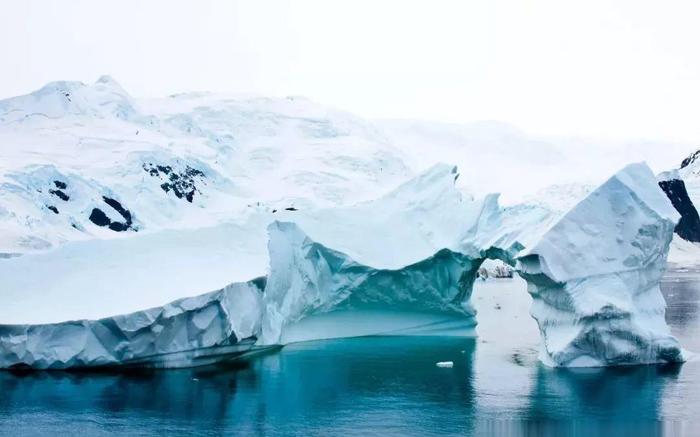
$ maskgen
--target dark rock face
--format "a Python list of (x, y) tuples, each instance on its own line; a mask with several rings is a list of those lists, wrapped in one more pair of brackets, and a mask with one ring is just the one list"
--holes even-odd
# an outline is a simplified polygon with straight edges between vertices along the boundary
[(682, 169), (686, 167), (696, 161), (700, 156), (700, 150), (698, 150), (683, 160), (680, 167)]
[(179, 171), (168, 165), (160, 165), (149, 163), (143, 163), (143, 169), (152, 176), (165, 180), (160, 186), (163, 191), (167, 193), (171, 191), (179, 199), (183, 198), (192, 203), (196, 192), (201, 193), (197, 187), (196, 183), (201, 181), (205, 178), (205, 174), (200, 170), (187, 166), (182, 170)]
[(132, 220), (130, 211), (126, 210), (119, 202), (113, 199), (103, 196), (104, 203), (106, 203), (118, 212), (125, 220), (129, 224), (131, 224)]
[(62, 190), (67, 188), (67, 183), (57, 180), (55, 180), (54, 183), (57, 188)]
[(109, 226), (111, 221), (106, 215), (103, 211), (98, 208), (94, 208), (89, 216), (89, 220), (95, 224), (102, 227)]
[(56, 214), (60, 214), (59, 213), (58, 209), (54, 206), (50, 205), (45, 206), (50, 210)]
[(104, 196), (103, 195), (103, 200), (107, 205), (111, 207), (116, 211), (124, 218), (124, 222), (112, 221), (100, 208), (93, 208), (89, 218), (89, 220), (98, 226), (107, 227), (116, 232), (123, 232), (132, 229), (132, 217), (131, 212), (122, 206), (121, 203), (114, 199)]
[(671, 179), (664, 181), (660, 181), (659, 185), (671, 201), (676, 210), (680, 213), (681, 218), (675, 229), (676, 234), (687, 241), (700, 242), (700, 216), (688, 195), (684, 182), (679, 179)]
[(61, 190), (59, 189), (55, 190), (50, 188), (49, 193), (59, 198), (64, 201), (67, 201), (71, 198)]

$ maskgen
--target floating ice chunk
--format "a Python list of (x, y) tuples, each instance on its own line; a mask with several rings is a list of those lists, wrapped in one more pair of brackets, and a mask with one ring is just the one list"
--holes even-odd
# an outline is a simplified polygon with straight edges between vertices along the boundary
[(437, 367), (444, 368), (452, 368), (454, 364), (453, 361), (446, 361), (442, 362), (437, 362), (436, 365)]
[[(683, 361), (683, 352), (664, 321), (665, 304), (658, 285), (665, 269), (669, 244), (679, 216), (645, 164), (630, 164), (570, 208), (556, 214), (541, 207), (524, 206), (501, 212), (493, 195), (480, 200), (463, 199), (454, 187), (455, 168), (438, 166), (380, 199), (350, 208), (323, 211), (310, 218), (299, 217), (296, 223), (274, 222), (269, 227), (270, 276), (265, 292), (261, 344), (285, 344), (285, 331), (296, 325), (295, 337), (307, 340), (326, 337), (327, 331), (299, 333), (299, 321), (325, 313), (390, 308), (394, 311), (423, 311), (474, 317), (470, 298), (476, 271), (485, 258), (498, 258), (513, 266), (527, 282), (533, 301), (531, 313), (538, 323), (542, 337), (541, 361), (548, 365), (579, 367)], [(372, 326), (357, 329), (348, 324), (342, 332), (342, 336), (371, 335)]]
[(246, 283), (235, 283), (217, 291), (176, 301), (163, 306), (133, 313), (96, 320), (82, 320), (40, 325), (0, 325), (0, 368), (21, 369), (25, 368), (48, 369), (128, 366), (135, 367), (189, 367), (209, 364), (243, 354), (254, 349), (255, 336), (259, 330), (261, 303), (261, 279)]

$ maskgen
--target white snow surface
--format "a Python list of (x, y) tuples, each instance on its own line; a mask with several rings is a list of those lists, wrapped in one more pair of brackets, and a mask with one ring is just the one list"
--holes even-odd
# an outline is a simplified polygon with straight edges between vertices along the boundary
[(167, 302), (220, 289), (233, 282), (243, 282), (266, 274), (268, 262), (264, 248), (266, 235), (262, 219), (255, 217), (242, 224), (227, 223), (205, 228), (185, 230), (169, 230), (128, 238), (70, 242), (50, 252), (32, 254), (0, 260), (0, 270), (2, 301), (0, 308), (0, 324), (32, 324), (55, 323), (71, 320), (98, 319), (161, 306)]
[[(503, 192), (508, 204), (519, 202), (523, 196), (555, 183), (563, 185), (583, 180), (597, 184), (631, 159), (665, 158), (673, 153), (653, 154), (662, 149), (653, 143), (605, 144), (590, 139), (546, 138), (529, 135), (505, 123), (481, 122), (462, 125), (421, 121), (367, 120), (297, 97), (233, 96), (209, 93), (187, 93), (152, 99), (132, 98), (114, 79), (104, 76), (93, 84), (65, 81), (51, 83), (33, 93), (0, 101), (0, 255), (43, 251), (70, 241), (117, 238), (122, 234), (94, 224), (88, 218), (95, 207), (115, 222), (121, 217), (103, 201), (104, 195), (119, 202), (133, 215), (133, 225), (125, 233), (212, 226), (243, 214), (248, 209), (319, 208), (349, 205), (376, 198), (439, 162), (453, 163), (463, 171), (457, 187), (473, 193)], [(191, 202), (162, 187), (173, 175), (153, 170), (156, 166), (169, 167), (180, 177), (190, 169), (200, 172), (191, 177)], [(55, 180), (66, 184), (67, 202), (50, 192), (56, 190)], [(664, 145), (664, 152), (678, 149), (678, 145)]]
[(700, 243), (689, 242), (676, 235), (674, 235), (669, 251), (668, 260), (669, 265), (675, 268), (691, 268), (700, 266)]

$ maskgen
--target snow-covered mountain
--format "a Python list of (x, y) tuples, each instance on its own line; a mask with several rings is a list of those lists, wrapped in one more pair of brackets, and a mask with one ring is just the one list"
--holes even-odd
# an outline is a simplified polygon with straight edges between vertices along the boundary
[(658, 175), (659, 184), (672, 202), (674, 206), (681, 215), (681, 219), (676, 227), (674, 239), (671, 244), (669, 255), (669, 262), (677, 267), (695, 267), (700, 266), (700, 216), (696, 207), (700, 204), (700, 162), (698, 162), (700, 151), (695, 151), (682, 161), (679, 166)]
[[(276, 98), (198, 93), (180, 94), (158, 99), (140, 99), (130, 96), (114, 79), (104, 76), (92, 85), (78, 82), (53, 82), (30, 94), (0, 101), (0, 256), (45, 250), (67, 241), (125, 237), (167, 229), (199, 228), (224, 222), (246, 223), (250, 214), (275, 214), (281, 210), (349, 205), (381, 195), (440, 161), (460, 167), (459, 189), (471, 193), (501, 192), (505, 205), (552, 184), (577, 190), (577, 182), (596, 185), (630, 161), (656, 157), (653, 143), (620, 144), (614, 147), (583, 139), (536, 137), (504, 123), (484, 122), (461, 125), (420, 121), (367, 120), (297, 97)], [(554, 193), (542, 191), (539, 197), (546, 202), (561, 202)], [(664, 155), (673, 155), (680, 145), (667, 146)]]
[(251, 212), (341, 204), (365, 199), (406, 179), (410, 174), (399, 153), (371, 123), (299, 98), (230, 98), (205, 94), (183, 94), (162, 99), (134, 101), (114, 80), (104, 77), (91, 85), (75, 82), (54, 82), (31, 94), (0, 101), (0, 253), (17, 253), (48, 248), (64, 241), (108, 237), (169, 228), (198, 227), (233, 219), (239, 220)]

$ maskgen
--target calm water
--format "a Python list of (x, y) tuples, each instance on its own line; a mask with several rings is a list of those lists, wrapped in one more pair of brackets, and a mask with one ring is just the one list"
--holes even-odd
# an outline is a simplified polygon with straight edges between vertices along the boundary
[[(20, 375), (0, 372), (0, 435), (97, 435), (115, 433), (130, 435), (222, 434), (309, 435), (584, 435), (700, 435), (700, 362), (696, 361), (679, 366), (641, 366), (613, 369), (570, 370), (545, 368), (537, 363), (538, 330), (528, 314), (529, 299), (520, 280), (497, 280), (479, 283), (474, 295), (480, 324), (477, 339), (424, 337), (383, 337), (325, 341), (293, 345), (230, 368), (151, 372), (138, 374), (73, 374), (49, 372)], [(700, 273), (676, 273), (669, 275), (662, 286), (668, 302), (667, 320), (686, 348), (700, 351)], [(436, 368), (435, 361), (454, 361), (454, 368)]]

